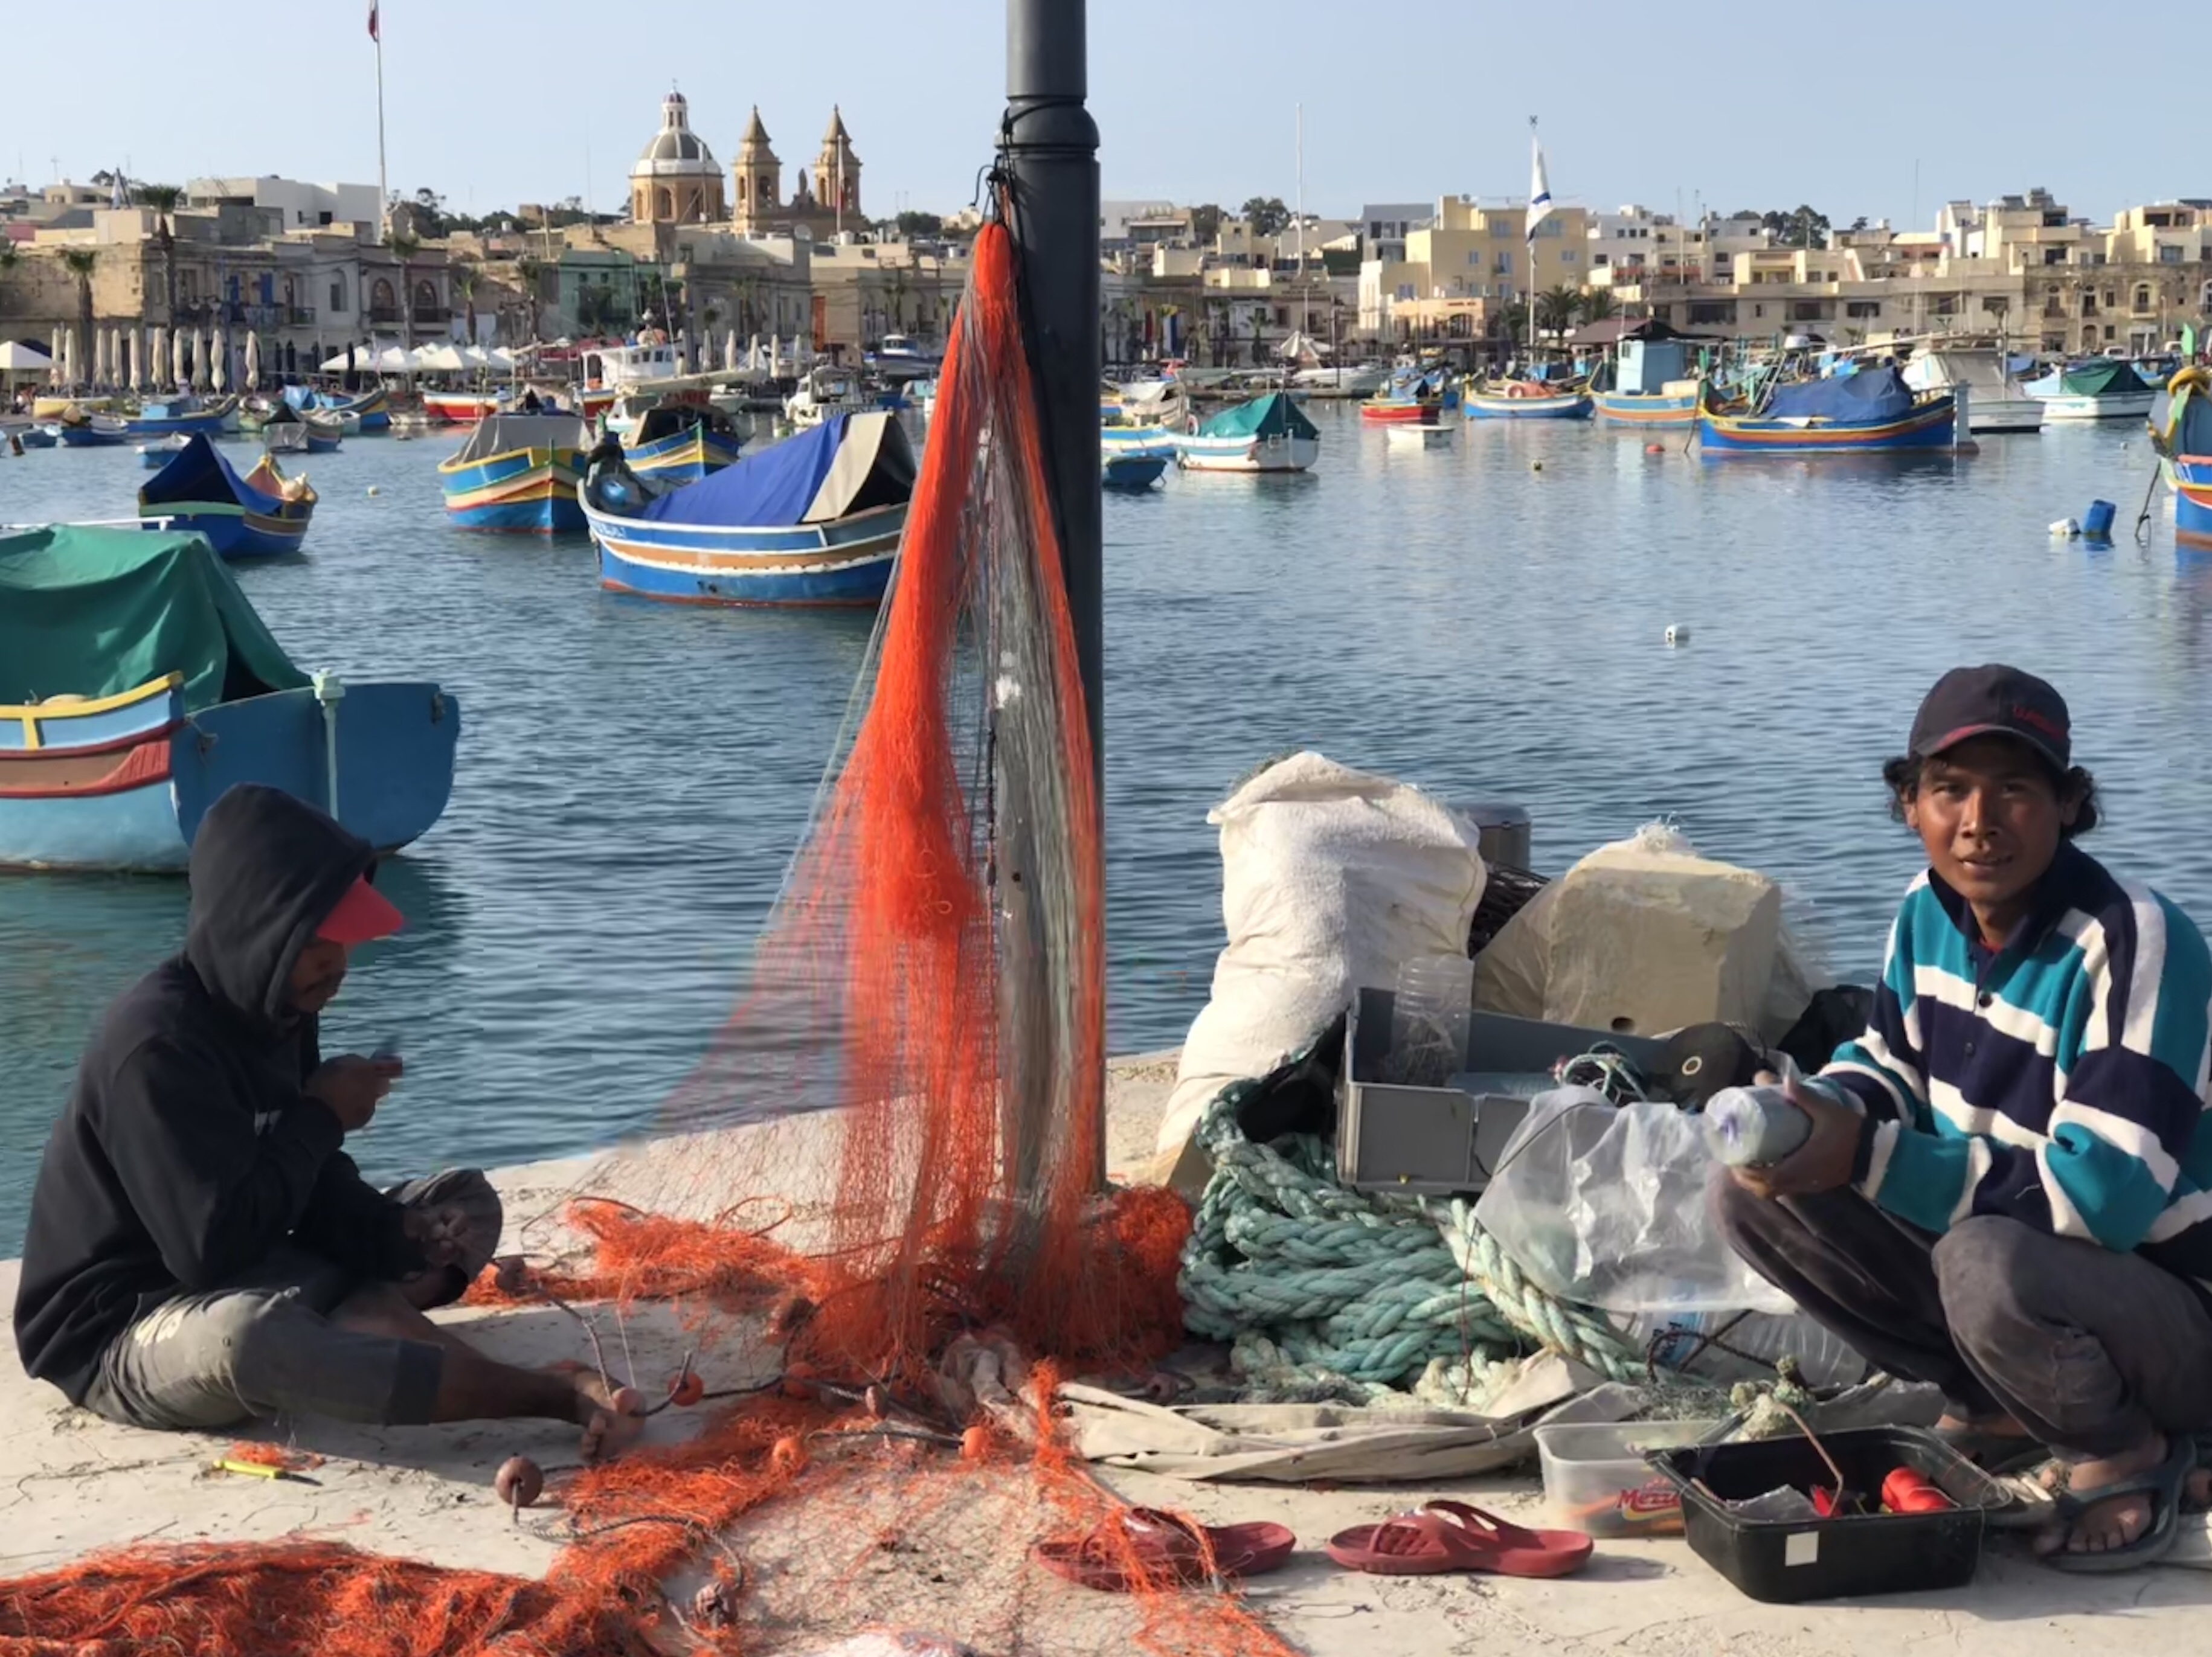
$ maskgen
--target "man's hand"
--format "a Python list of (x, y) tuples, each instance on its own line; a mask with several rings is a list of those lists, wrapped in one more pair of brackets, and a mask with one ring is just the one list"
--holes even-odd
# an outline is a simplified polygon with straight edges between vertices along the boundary
[[(1766, 1167), (1741, 1167), (1731, 1170), (1739, 1186), (1762, 1198), (1813, 1195), (1842, 1187), (1850, 1182), (1863, 1119), (1857, 1113), (1830, 1098), (1821, 1088), (1806, 1085), (1793, 1078), (1784, 1085), (1789, 1102), (1812, 1119), (1811, 1134), (1801, 1146), (1780, 1162)], [(1769, 1073), (1757, 1079), (1770, 1085), (1776, 1079)]]
[(307, 1078), (302, 1091), (325, 1104), (338, 1119), (347, 1133), (361, 1131), (372, 1120), (378, 1105), (403, 1071), (401, 1062), (395, 1058), (368, 1059), (349, 1054), (326, 1060)]
[(428, 1270), (439, 1271), (461, 1263), (461, 1249), (469, 1223), (467, 1213), (460, 1206), (449, 1205), (434, 1208), (408, 1207), (403, 1212), (403, 1229), (407, 1238), (422, 1253)]

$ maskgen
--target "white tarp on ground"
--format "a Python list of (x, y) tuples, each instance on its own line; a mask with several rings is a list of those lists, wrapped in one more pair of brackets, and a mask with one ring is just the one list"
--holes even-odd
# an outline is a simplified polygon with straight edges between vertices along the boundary
[(1205, 1108), (1228, 1083), (1267, 1073), (1346, 1010), (1355, 988), (1393, 986), (1401, 963), (1419, 956), (1465, 954), (1472, 917), (1486, 883), (1475, 826), (1417, 788), (1304, 752), (1271, 765), (1208, 815), (1220, 832), (1226, 947), (1218, 959), (1210, 1001), (1191, 1026), (1159, 1136), (1163, 1150), (1180, 1145)]
[(1115, 1468), (1194, 1480), (1291, 1484), (1438, 1481), (1472, 1476), (1531, 1460), (1535, 1425), (1568, 1422), (1609, 1423), (1628, 1418), (1648, 1401), (1639, 1389), (1607, 1382), (1554, 1355), (1531, 1359), (1529, 1370), (1494, 1415), (1438, 1409), (1378, 1409), (1345, 1405), (1195, 1405), (1171, 1408), (1087, 1387), (1064, 1383), (1059, 1390), (1085, 1459)]

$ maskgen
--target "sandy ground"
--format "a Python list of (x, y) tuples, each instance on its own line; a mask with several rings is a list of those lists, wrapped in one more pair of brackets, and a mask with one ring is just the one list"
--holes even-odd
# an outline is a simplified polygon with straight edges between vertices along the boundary
[[(1448, 1492), (1531, 1522), (1542, 1516), (1533, 1477), (1499, 1477), (1438, 1492), (1398, 1487), (1314, 1491), (1194, 1485), (1135, 1475), (1111, 1481), (1133, 1502), (1182, 1507), (1209, 1519), (1270, 1518), (1291, 1526), (1303, 1546), (1285, 1571), (1252, 1584), (1248, 1600), (1290, 1644), (1320, 1657), (1375, 1654), (1735, 1654), (1739, 1657), (2000, 1657), (2108, 1650), (2120, 1642), (2179, 1654), (2206, 1649), (2212, 1573), (2170, 1569), (2104, 1580), (2061, 1577), (2003, 1546), (1993, 1548), (1973, 1586), (1953, 1593), (1817, 1606), (1764, 1606), (1743, 1599), (1678, 1542), (1607, 1543), (1583, 1576), (1549, 1584), (1484, 1578), (1378, 1579), (1337, 1572), (1319, 1549), (1332, 1533)], [(233, 1439), (140, 1434), (101, 1423), (23, 1376), (11, 1358), (0, 1375), (0, 1574), (18, 1576), (116, 1545), (313, 1536), (446, 1563), (542, 1575), (561, 1545), (558, 1513), (543, 1508), (512, 1523), (490, 1491), (491, 1472), (508, 1454), (528, 1453), (552, 1469), (574, 1460), (574, 1433), (549, 1423), (367, 1430), (318, 1423), (283, 1424), (264, 1434), (325, 1457), (313, 1484), (270, 1483), (208, 1470)], [(1042, 1520), (1020, 1474), (981, 1474), (957, 1501), (858, 1514), (834, 1501), (771, 1507), (734, 1538), (756, 1583), (747, 1610), (763, 1649), (811, 1653), (868, 1622), (932, 1628), (975, 1641), (987, 1652), (1091, 1653), (1127, 1644), (1137, 1627), (1126, 1603), (1062, 1584), (1024, 1563), (1021, 1545)], [(550, 1307), (442, 1314), (504, 1360), (536, 1364), (586, 1356), (578, 1324)], [(1174, 1069), (1172, 1054), (1117, 1061), (1110, 1094), (1112, 1166), (1127, 1170), (1146, 1163)], [(497, 1176), (517, 1235), (596, 1172), (584, 1159), (502, 1170)], [(611, 1359), (651, 1381), (674, 1375), (688, 1337), (649, 1310), (607, 1332)], [(715, 1349), (705, 1366), (714, 1386), (738, 1386), (775, 1372), (771, 1352), (738, 1340)], [(671, 1410), (649, 1424), (655, 1442), (690, 1429), (697, 1417)], [(696, 1148), (676, 1147), (659, 1171), (690, 1162)], [(0, 1291), (12, 1300), (15, 1266), (0, 1266)]]

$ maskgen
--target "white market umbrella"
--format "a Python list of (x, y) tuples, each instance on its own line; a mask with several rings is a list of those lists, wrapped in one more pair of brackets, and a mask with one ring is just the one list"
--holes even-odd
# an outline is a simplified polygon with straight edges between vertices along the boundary
[(76, 331), (70, 329), (63, 333), (61, 361), (62, 367), (62, 385), (71, 387), (76, 383), (78, 362)]
[(249, 332), (246, 343), (244, 376), (246, 388), (250, 391), (258, 390), (261, 375), (261, 355), (258, 332)]
[(180, 391), (185, 388), (190, 381), (192, 331), (187, 328), (178, 328), (173, 331), (172, 337), (172, 355), (173, 386)]
[(195, 338), (191, 375), (192, 389), (203, 391), (210, 387), (210, 374), (213, 349), (213, 334), (211, 330), (200, 330)]
[(87, 354), (90, 367), (92, 382), (96, 388), (105, 386), (109, 381), (109, 342), (107, 330), (94, 325)]
[(50, 355), (53, 366), (54, 383), (58, 385), (66, 385), (65, 372), (68, 358), (66, 331), (58, 325), (54, 329)]
[[(343, 373), (348, 368), (348, 357), (342, 353), (319, 364), (319, 372), (326, 373)], [(356, 367), (362, 366), (356, 358)]]
[(771, 333), (768, 350), (768, 372), (771, 378), (780, 378), (781, 355), (780, 334)]
[(125, 367), (125, 382), (129, 389), (136, 391), (143, 390), (143, 373), (145, 341), (143, 329), (135, 325), (126, 331), (124, 336), (126, 361)]
[(219, 394), (226, 391), (228, 379), (228, 366), (229, 343), (227, 330), (219, 327), (215, 331), (210, 354), (210, 382), (212, 390)]
[(760, 367), (761, 340), (757, 332), (754, 332), (750, 338), (744, 366), (747, 373), (757, 373)]
[(735, 331), (732, 328), (726, 337), (723, 365), (726, 373), (734, 375), (738, 368), (737, 338)]

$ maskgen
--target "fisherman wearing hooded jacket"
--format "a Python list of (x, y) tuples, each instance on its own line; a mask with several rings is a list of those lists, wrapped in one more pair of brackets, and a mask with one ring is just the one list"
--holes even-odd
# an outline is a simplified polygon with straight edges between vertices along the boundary
[(401, 1069), (397, 1059), (320, 1055), (317, 1018), (342, 986), (351, 948), (399, 930), (401, 915), (369, 883), (372, 849), (322, 812), (278, 789), (247, 785), (228, 791), (204, 816), (191, 850), (186, 944), (111, 1005), (82, 1058), (74, 1089), (47, 1144), (33, 1194), (13, 1325), (26, 1370), (109, 1420), (159, 1429), (217, 1429), (258, 1416), (301, 1415), (394, 1424), (517, 1417), (572, 1421), (584, 1428), (587, 1456), (621, 1429), (604, 1380), (579, 1368), (540, 1372), (496, 1363), (423, 1315), (457, 1297), (497, 1246), (500, 1201), (479, 1172), (453, 1171), (384, 1193), (364, 1181), (343, 1145), (368, 1126)]

